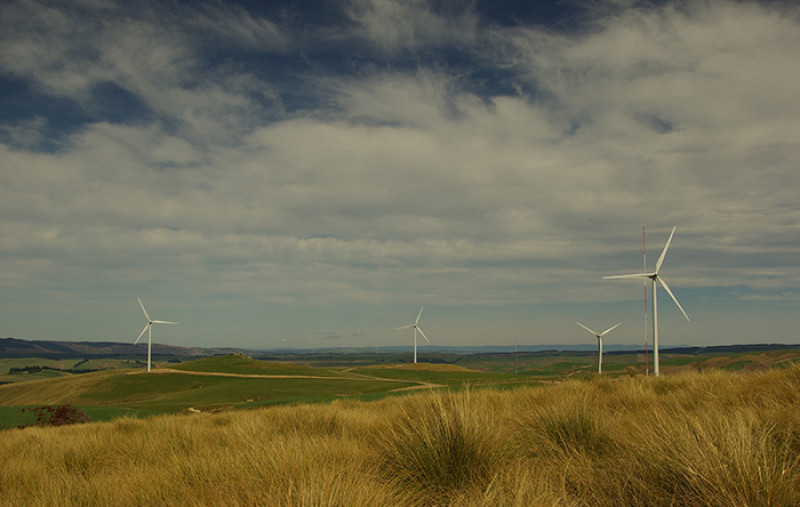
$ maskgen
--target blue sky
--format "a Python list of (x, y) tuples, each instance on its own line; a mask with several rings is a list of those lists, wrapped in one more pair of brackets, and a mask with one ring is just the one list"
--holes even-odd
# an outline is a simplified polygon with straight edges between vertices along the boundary
[(410, 323), (423, 303), (422, 327), (436, 345), (593, 343), (575, 320), (600, 330), (622, 321), (606, 344), (637, 344), (643, 341), (642, 284), (600, 277), (642, 269), (641, 230), (647, 228), (649, 270), (675, 224), (678, 228), (661, 272), (693, 321), (687, 323), (662, 290), (659, 299), (661, 345), (797, 342), (800, 265), (799, 143), (800, 9), (791, 2), (705, 1), (446, 2), (375, 0), (300, 2), (59, 1), (11, 0), (0, 9), (0, 335), (27, 339), (133, 341), (144, 323), (135, 297), (142, 297), (153, 318), (180, 322), (154, 329), (154, 341), (186, 346), (303, 347), (405, 345), (412, 337), (393, 328)]

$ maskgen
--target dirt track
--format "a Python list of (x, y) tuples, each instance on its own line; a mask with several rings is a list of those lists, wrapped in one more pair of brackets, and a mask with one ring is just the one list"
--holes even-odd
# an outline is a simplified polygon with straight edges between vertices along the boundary
[[(334, 376), (289, 375), (249, 374), (242, 374), (222, 372), (206, 372), (178, 370), (169, 368), (156, 368), (151, 370), (150, 374), (179, 374), (197, 376), (212, 376), (225, 377), (248, 378), (281, 379), (311, 379), (334, 380), (367, 380), (391, 382), (405, 382), (415, 384), (410, 386), (392, 389), (390, 392), (394, 392), (423, 389), (444, 387), (443, 385), (430, 383), (422, 381), (390, 379), (348, 372), (349, 376), (338, 377)], [(135, 371), (128, 374), (144, 374), (144, 371)]]

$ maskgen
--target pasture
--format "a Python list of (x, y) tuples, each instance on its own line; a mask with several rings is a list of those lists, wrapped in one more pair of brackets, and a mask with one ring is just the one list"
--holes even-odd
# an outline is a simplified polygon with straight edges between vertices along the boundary
[[(427, 363), (407, 363), (408, 354), (346, 354), (310, 353), (291, 357), (293, 361), (261, 360), (239, 354), (208, 357), (180, 363), (166, 361), (156, 362), (152, 374), (145, 374), (141, 368), (125, 368), (137, 359), (128, 358), (45, 360), (35, 358), (2, 360), (0, 374), (17, 379), (0, 387), (0, 429), (33, 423), (34, 416), (22, 410), (44, 405), (74, 405), (85, 411), (95, 420), (102, 421), (125, 416), (142, 417), (186, 411), (213, 411), (254, 408), (268, 405), (329, 402), (342, 399), (371, 400), (397, 395), (414, 389), (479, 387), (506, 388), (527, 384), (533, 385), (573, 378), (594, 379), (597, 357), (593, 352), (547, 352), (506, 354), (426, 354)], [(685, 371), (723, 370), (744, 371), (765, 369), (800, 361), (800, 350), (788, 348), (761, 352), (689, 354), (662, 353), (662, 371), (667, 375)], [(640, 376), (644, 373), (643, 356), (634, 354), (612, 353), (604, 357), (604, 378)], [(8, 370), (32, 365), (46, 365), (55, 369), (11, 375)], [(108, 368), (74, 375), (68, 371), (91, 367)]]
[(112, 369), (74, 375), (64, 373), (57, 378), (32, 380), (0, 386), (0, 427), (12, 427), (31, 423), (33, 416), (23, 410), (44, 405), (75, 405), (88, 413), (96, 420), (107, 420), (122, 416), (143, 416), (184, 411), (214, 411), (234, 409), (249, 409), (266, 405), (328, 402), (339, 399), (374, 399), (420, 388), (508, 382), (514, 379), (507, 375), (469, 370), (464, 368), (445, 365), (402, 365), (389, 368), (318, 368), (295, 363), (257, 360), (243, 355), (209, 357), (177, 364), (162, 363), (148, 375), (140, 369)]
[[(177, 413), (144, 419), (122, 417), (109, 422), (4, 430), (0, 445), (5, 470), (0, 476), (0, 502), (6, 505), (224, 505), (527, 506), (533, 505), (750, 506), (792, 506), (800, 504), (800, 364), (781, 360), (776, 366), (755, 371), (687, 370), (656, 378), (639, 376), (578, 376), (545, 385), (498, 389), (422, 389), (367, 402), (350, 395), (327, 403), (304, 403), (211, 413)], [(75, 376), (94, 379), (81, 385), (100, 404), (121, 396), (134, 403), (153, 381), (172, 386), (166, 392), (178, 393), (187, 386), (168, 372), (149, 375), (130, 373)], [(28, 386), (56, 384), (72, 378), (29, 382)], [(384, 377), (414, 370), (403, 368), (385, 368)], [(368, 384), (406, 382), (362, 378)], [(429, 381), (436, 369), (419, 370)], [(466, 373), (450, 367), (438, 373)], [(343, 376), (326, 382), (353, 381)], [(5, 386), (0, 392), (21, 386)]]

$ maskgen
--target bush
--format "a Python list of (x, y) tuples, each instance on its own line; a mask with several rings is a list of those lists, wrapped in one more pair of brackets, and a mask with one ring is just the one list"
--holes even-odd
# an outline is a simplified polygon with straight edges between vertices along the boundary
[(28, 409), (23, 409), (23, 411), (32, 411), (36, 413), (36, 422), (32, 425), (39, 426), (59, 426), (91, 422), (92, 418), (84, 411), (72, 405), (62, 405), (57, 407), (49, 406), (44, 406)]

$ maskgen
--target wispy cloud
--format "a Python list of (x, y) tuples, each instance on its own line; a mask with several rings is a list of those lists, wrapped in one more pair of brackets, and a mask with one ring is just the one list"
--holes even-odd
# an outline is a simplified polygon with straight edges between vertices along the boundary
[[(481, 18), (475, 5), (361, 0), (340, 4), (340, 22), (321, 24), (300, 13), (267, 15), (229, 4), (74, 2), (66, 4), (28, 0), (7, 3), (0, 18), (0, 73), (32, 100), (15, 118), (0, 119), (0, 207), (3, 302), (11, 302), (20, 294), (34, 302), (43, 289), (84, 295), (154, 286), (175, 295), (216, 294), (285, 306), (392, 305), (424, 299), (455, 307), (572, 303), (637, 297), (625, 284), (601, 284), (599, 276), (641, 265), (639, 228), (652, 226), (654, 249), (660, 249), (672, 224), (680, 226), (666, 269), (676, 268), (669, 280), (677, 291), (736, 286), (738, 299), (780, 298), (799, 282), (800, 210), (797, 205), (800, 111), (794, 86), (800, 76), (800, 14), (792, 5), (718, 1), (659, 5), (616, 4), (599, 12), (586, 11), (569, 32), (526, 24), (503, 25)], [(42, 104), (60, 101), (79, 112), (67, 118)]]
[(414, 53), (440, 47), (469, 45), (475, 42), (479, 20), (474, 10), (474, 1), (438, 2), (429, 2), (422, 0), (401, 1), (391, 0), (354, 0), (347, 3), (345, 10), (350, 18), (357, 25), (356, 33), (368, 41), (383, 54), (390, 57), (403, 52)]

